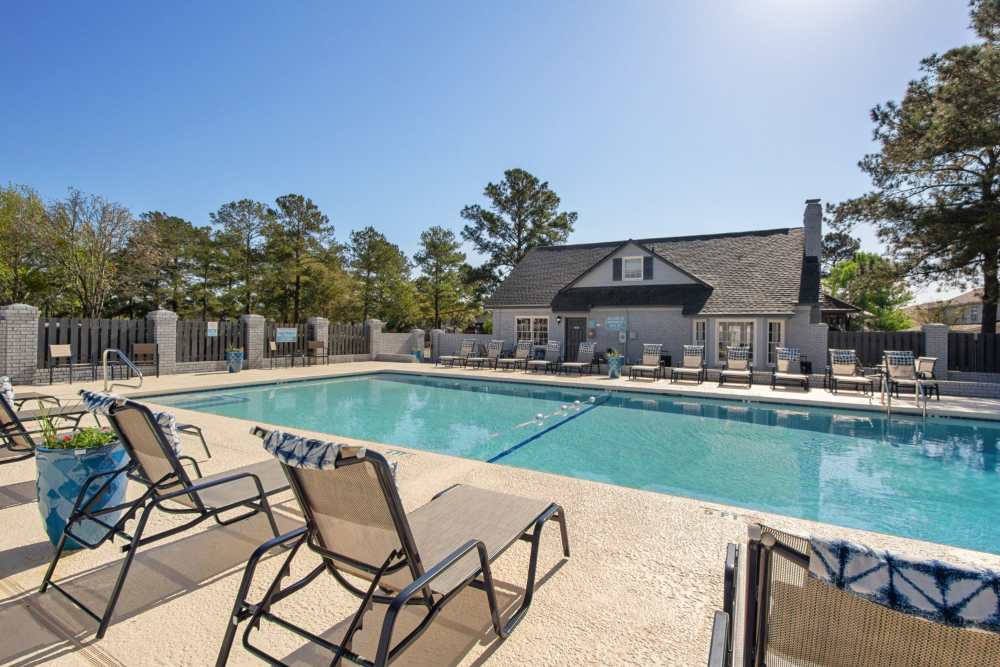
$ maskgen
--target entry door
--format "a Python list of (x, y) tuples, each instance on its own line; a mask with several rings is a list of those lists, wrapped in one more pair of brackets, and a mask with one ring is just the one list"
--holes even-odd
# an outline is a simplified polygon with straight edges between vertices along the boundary
[(565, 340), (566, 342), (565, 355), (568, 361), (576, 361), (578, 356), (579, 344), (586, 341), (586, 326), (587, 322), (586, 318), (565, 318)]

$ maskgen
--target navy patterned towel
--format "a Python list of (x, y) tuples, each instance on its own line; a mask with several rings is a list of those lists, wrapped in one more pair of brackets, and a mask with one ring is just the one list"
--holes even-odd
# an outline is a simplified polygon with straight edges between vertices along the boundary
[(891, 366), (895, 366), (910, 367), (914, 366), (914, 357), (912, 351), (885, 351), (884, 356), (886, 363)]
[(702, 356), (704, 351), (704, 345), (684, 345), (683, 348), (684, 352), (684, 356)]
[[(300, 436), (282, 431), (275, 430), (270, 432), (263, 438), (263, 447), (282, 463), (291, 467), (304, 468), (315, 470), (331, 470), (336, 468), (336, 462), (339, 456), (341, 448), (347, 445)], [(397, 462), (390, 462), (390, 472), (395, 476), (397, 466)], [(364, 458), (366, 452), (365, 448), (359, 448), (356, 458)]]
[(855, 350), (851, 349), (830, 349), (829, 351), (832, 364), (857, 364), (857, 358)]
[[(107, 416), (111, 407), (118, 401), (126, 399), (110, 393), (94, 392), (86, 390), (80, 390), (81, 402), (87, 410), (94, 413)], [(175, 453), (179, 455), (181, 451), (181, 443), (179, 433), (177, 429), (176, 418), (172, 413), (150, 410), (152, 415), (164, 436)]]
[(777, 358), (780, 360), (794, 361), (799, 359), (800, 355), (799, 349), (797, 348), (778, 347), (776, 350)]
[(968, 569), (935, 561), (914, 561), (843, 540), (829, 540), (813, 537), (810, 541), (809, 575), (830, 585), (891, 609), (950, 626), (1000, 632), (1000, 572)]
[(750, 348), (743, 346), (729, 346), (727, 349), (727, 359), (736, 361), (743, 360), (748, 360), (750, 356)]

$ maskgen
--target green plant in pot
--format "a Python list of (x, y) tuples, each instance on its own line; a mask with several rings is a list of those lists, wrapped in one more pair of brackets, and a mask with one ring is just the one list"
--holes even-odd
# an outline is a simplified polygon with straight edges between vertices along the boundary
[[(77, 502), (89, 503), (92, 510), (117, 506), (124, 501), (128, 480), (124, 474), (95, 476), (121, 469), (129, 463), (129, 457), (113, 432), (106, 428), (87, 427), (68, 432), (60, 428), (56, 417), (43, 416), (41, 420), (41, 442), (36, 448), (35, 458), (37, 469), (36, 491), (39, 511), (47, 534), (52, 544), (57, 544)], [(108, 530), (90, 520), (74, 525), (72, 533), (86, 542), (96, 543)], [(109, 524), (114, 524), (120, 517), (120, 512), (110, 512), (102, 518)], [(71, 537), (67, 540), (66, 548), (75, 549), (83, 546)]]
[(613, 348), (608, 347), (605, 354), (608, 365), (608, 377), (612, 379), (620, 378), (624, 363), (624, 357)]
[(225, 351), (225, 357), (228, 371), (231, 373), (236, 373), (241, 370), (244, 362), (244, 352), (242, 348), (238, 347), (227, 347)]

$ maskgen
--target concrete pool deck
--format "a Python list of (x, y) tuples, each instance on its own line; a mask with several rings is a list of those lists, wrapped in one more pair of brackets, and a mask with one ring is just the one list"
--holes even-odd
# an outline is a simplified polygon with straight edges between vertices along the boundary
[[(374, 443), (366, 443), (399, 462), (399, 489), (407, 509), (415, 509), (441, 489), (458, 482), (559, 502), (567, 509), (572, 557), (564, 562), (554, 526), (543, 533), (538, 586), (531, 610), (510, 639), (499, 643), (491, 632), (482, 592), (465, 591), (396, 664), (457, 665), (705, 664), (713, 609), (721, 605), (722, 563), (727, 542), (744, 542), (748, 524), (759, 521), (793, 532), (845, 537), (921, 557), (934, 557), (972, 565), (1000, 568), (1000, 556), (839, 527), (718, 504)], [(93, 622), (55, 592), (35, 593), (52, 553), (34, 503), (35, 462), (29, 460), (0, 467), (0, 628), (0, 664), (31, 665), (47, 662), (70, 665), (212, 665), (245, 561), (254, 547), (270, 535), (260, 517), (226, 528), (208, 523), (140, 551), (106, 638), (95, 643)], [(385, 370), (515, 380), (511, 373), (438, 369), (429, 366), (368, 362), (295, 369), (255, 370), (233, 375), (215, 373), (148, 378), (142, 391), (115, 390), (128, 395)], [(252, 422), (171, 408), (181, 420), (202, 425), (214, 456), (205, 462), (198, 445), (185, 438), (186, 452), (198, 459), (207, 475), (268, 458), (257, 439), (248, 434)], [(354, 600), (326, 576), (285, 602), (280, 610), (296, 621), (336, 638), (355, 609)], [(106, 600), (122, 554), (107, 544), (98, 550), (77, 552), (61, 562), (56, 581), (71, 579), (70, 588), (92, 601)], [(867, 402), (845, 394), (773, 392), (765, 386), (746, 389), (683, 386), (680, 394), (765, 400), (772, 395), (788, 402), (864, 408)], [(524, 583), (528, 546), (518, 544), (496, 563), (495, 574), (509, 608), (515, 605)], [(327, 664), (330, 659), (270, 625), (257, 638), (290, 664)], [(679, 390), (665, 382), (568, 378), (517, 373), (515, 379), (607, 389)], [(1000, 419), (1000, 401), (945, 397), (940, 404), (952, 415)], [(40, 391), (74, 399), (80, 387), (101, 389), (97, 383), (17, 388), (21, 391)], [(289, 493), (278, 497), (281, 528), (297, 526), (298, 517)], [(356, 647), (369, 652), (378, 621), (368, 620)], [(230, 660), (231, 665), (261, 664), (237, 645)], [(267, 584), (278, 563), (271, 557), (257, 579)], [(160, 515), (154, 527), (169, 527), (179, 520)], [(310, 554), (300, 559), (304, 570), (317, 561)]]

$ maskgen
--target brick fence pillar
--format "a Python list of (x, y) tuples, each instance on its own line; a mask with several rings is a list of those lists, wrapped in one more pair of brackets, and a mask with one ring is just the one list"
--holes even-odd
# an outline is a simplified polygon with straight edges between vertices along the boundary
[(156, 310), (147, 313), (146, 319), (152, 326), (153, 331), (152, 342), (156, 344), (159, 357), (160, 373), (164, 375), (176, 374), (176, 358), (177, 314), (168, 310)]
[(0, 308), (0, 343), (3, 347), (0, 357), (0, 376), (9, 376), (14, 384), (33, 384), (38, 361), (38, 332), (39, 310), (28, 304), (11, 304)]
[(369, 346), (369, 360), (375, 360), (380, 350), (380, 340), (384, 323), (377, 319), (368, 319), (366, 325), (368, 330)]
[(423, 329), (415, 328), (411, 330), (411, 350), (414, 354), (419, 353), (418, 358), (418, 362), (422, 362), (425, 342), (425, 332)]
[(926, 356), (938, 358), (934, 368), (935, 375), (940, 378), (947, 378), (949, 365), (948, 352), (949, 327), (945, 324), (929, 323), (922, 326), (924, 337), (924, 347)]
[(440, 354), (440, 338), (444, 333), (444, 331), (440, 329), (431, 329), (431, 361), (436, 363)]
[(255, 314), (245, 314), (240, 317), (240, 321), (243, 327), (245, 367), (250, 369), (263, 367), (264, 352), (265, 348), (266, 320), (263, 316)]
[(329, 329), (330, 323), (328, 319), (323, 317), (316, 316), (307, 318), (308, 337), (310, 341), (322, 341), (327, 348), (329, 347)]

